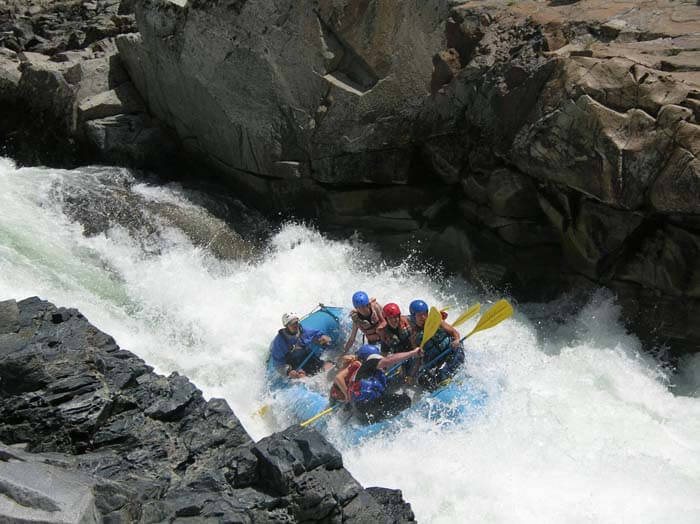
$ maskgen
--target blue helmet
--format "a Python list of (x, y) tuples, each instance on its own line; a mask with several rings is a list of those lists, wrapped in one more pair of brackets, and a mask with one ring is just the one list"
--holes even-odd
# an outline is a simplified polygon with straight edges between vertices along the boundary
[(380, 350), (375, 346), (366, 344), (357, 349), (356, 355), (362, 362), (366, 361), (369, 356), (376, 354), (380, 354)]
[(367, 294), (363, 291), (358, 291), (353, 294), (352, 299), (352, 303), (355, 308), (369, 305), (369, 298)]
[(414, 300), (410, 303), (409, 308), (410, 315), (414, 317), (416, 313), (425, 312), (427, 313), (429, 310), (428, 306), (426, 302), (418, 299), (419, 300)]

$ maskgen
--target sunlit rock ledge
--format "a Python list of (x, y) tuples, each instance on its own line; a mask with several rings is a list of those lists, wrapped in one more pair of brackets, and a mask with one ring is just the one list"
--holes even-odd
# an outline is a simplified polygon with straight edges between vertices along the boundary
[(378, 488), (364, 489), (343, 467), (342, 456), (317, 431), (294, 426), (253, 443), (224, 399), (204, 399), (201, 392), (185, 377), (173, 372), (168, 378), (157, 374), (139, 357), (119, 347), (111, 337), (97, 329), (77, 310), (61, 308), (35, 297), (19, 301), (0, 301), (0, 521), (149, 523), (162, 522), (323, 522), (388, 523), (415, 522), (410, 506), (402, 500), (401, 491)]

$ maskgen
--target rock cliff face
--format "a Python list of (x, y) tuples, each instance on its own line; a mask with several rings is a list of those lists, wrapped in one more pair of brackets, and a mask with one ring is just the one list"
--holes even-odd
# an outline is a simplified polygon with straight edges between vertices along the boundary
[(160, 376), (134, 354), (119, 348), (112, 338), (93, 327), (77, 310), (60, 308), (34, 297), (21, 301), (7, 300), (0, 303), (0, 520), (12, 522), (120, 523), (193, 522), (386, 522), (414, 522), (412, 511), (399, 492), (380, 488), (363, 489), (343, 467), (341, 455), (316, 431), (295, 426), (254, 443), (223, 399), (204, 400), (200, 391), (182, 375)]
[(442, 0), (390, 2), (371, 0), (279, 2), (142, 0), (134, 5), (140, 34), (122, 35), (116, 41), (130, 77), (153, 114), (174, 128), (188, 150), (200, 156), (264, 205), (319, 217), (324, 225), (359, 228), (388, 246), (416, 239), (449, 266), (479, 281), (512, 288), (518, 296), (546, 296), (574, 284), (605, 284), (616, 290), (638, 332), (679, 351), (698, 350), (700, 335), (694, 319), (700, 318), (700, 267), (696, 262), (700, 247), (700, 91), (699, 12), (694, 2), (660, 0), (644, 3), (498, 1), (449, 2)]
[(149, 115), (140, 96), (133, 86), (119, 58), (114, 41), (116, 35), (136, 31), (136, 24), (128, 2), (113, 0), (98, 0), (94, 2), (39, 0), (6, 0), (0, 4), (0, 145), (20, 162), (73, 166), (96, 160), (142, 167), (154, 167), (166, 163), (176, 148), (164, 130)]

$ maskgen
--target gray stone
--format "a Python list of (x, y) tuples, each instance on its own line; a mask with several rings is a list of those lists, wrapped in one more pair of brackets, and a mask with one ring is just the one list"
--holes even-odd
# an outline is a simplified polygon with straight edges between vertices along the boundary
[(84, 60), (76, 63), (66, 70), (65, 77), (70, 84), (76, 86), (76, 102), (80, 103), (88, 98), (110, 90), (119, 86), (128, 81), (128, 76), (122, 66), (118, 56), (115, 55), (88, 60)]
[[(118, 38), (119, 49), (135, 84), (153, 113), (174, 127), (181, 137), (194, 137), (203, 151), (230, 168), (268, 176), (274, 173), (274, 162), (296, 162), (311, 159), (313, 178), (326, 183), (347, 183), (359, 176), (378, 183), (405, 182), (410, 156), (411, 129), (405, 125), (405, 115), (417, 113), (420, 99), (428, 93), (427, 86), (415, 81), (416, 76), (430, 76), (432, 51), (443, 38), (439, 23), (447, 13), (447, 5), (437, 1), (417, 6), (399, 5), (366, 17), (364, 11), (343, 16), (343, 6), (323, 1), (314, 11), (305, 3), (286, 2), (282, 5), (242, 3), (232, 10), (216, 4), (195, 4), (185, 9), (173, 4), (148, 1), (135, 4), (142, 39), (125, 35)], [(432, 45), (416, 47), (412, 41), (418, 29)], [(202, 38), (209, 43), (206, 50), (194, 43)], [(391, 46), (384, 45), (385, 35), (394, 34)], [(237, 97), (225, 96), (234, 91)]]
[(83, 122), (85, 121), (117, 115), (122, 113), (127, 114), (145, 112), (145, 107), (138, 93), (130, 82), (126, 82), (113, 89), (89, 96), (81, 101), (78, 106), (78, 112), (79, 120)]
[(615, 273), (615, 278), (621, 280), (635, 282), (647, 288), (656, 289), (672, 296), (686, 296), (700, 299), (700, 267), (697, 262), (700, 255), (700, 235), (689, 232), (673, 226), (664, 226), (651, 230), (641, 241), (639, 249), (630, 254), (627, 260)]
[(17, 96), (17, 91), (21, 75), (19, 68), (19, 61), (15, 59), (0, 56), (0, 101), (13, 102)]
[(631, 109), (622, 114), (607, 108), (587, 95), (582, 95), (575, 103), (571, 102), (551, 113), (531, 127), (524, 128), (515, 141), (514, 152), (521, 170), (547, 180), (575, 188), (604, 202), (629, 209), (637, 209), (642, 205), (645, 193), (664, 164), (668, 149), (671, 143), (669, 134), (658, 129), (653, 118), (641, 110)]
[(19, 309), (15, 300), (6, 300), (4, 301), (0, 301), (0, 335), (15, 333), (19, 330)]
[(525, 218), (539, 216), (542, 212), (538, 202), (536, 188), (531, 178), (515, 171), (503, 168), (492, 172), (488, 185), (488, 198), (491, 209), (496, 214), (501, 216)]
[[(272, 489), (281, 494), (286, 494), (290, 492), (294, 478), (304, 472), (310, 471), (320, 466), (330, 469), (342, 468), (342, 457), (320, 434), (311, 429), (298, 426), (292, 426), (274, 438), (268, 437), (264, 438), (253, 447), (253, 452), (258, 458), (260, 477)], [(309, 439), (315, 443), (313, 447), (309, 445)]]
[(495, 228), (495, 232), (507, 243), (516, 246), (526, 246), (555, 245), (559, 243), (560, 237), (557, 231), (549, 224), (545, 224), (538, 222), (523, 220), (520, 220)]
[(698, 157), (700, 138), (700, 126), (683, 122), (679, 123), (676, 141), (678, 145), (673, 152), (650, 191), (650, 200), (653, 208), (663, 213), (700, 213), (700, 161)]
[(64, 64), (48, 61), (45, 56), (26, 52), (19, 55), (23, 61), (20, 66), (21, 76), (18, 86), (18, 96), (24, 100), (32, 101), (33, 110), (46, 112), (61, 125), (65, 126), (65, 129), (72, 129), (74, 118), (73, 113), (74, 89), (63, 77)]
[(173, 160), (176, 145), (164, 134), (160, 127), (154, 125), (150, 118), (143, 114), (130, 115), (120, 114), (113, 116), (91, 120), (85, 123), (85, 132), (88, 140), (101, 154), (105, 159), (117, 163), (146, 166), (159, 166)]
[(69, 524), (87, 524), (100, 522), (101, 518), (95, 504), (95, 499), (92, 489), (94, 481), (86, 476), (66, 471), (44, 464), (19, 462), (0, 462), (0, 518), (5, 519), (9, 522), (33, 522)]

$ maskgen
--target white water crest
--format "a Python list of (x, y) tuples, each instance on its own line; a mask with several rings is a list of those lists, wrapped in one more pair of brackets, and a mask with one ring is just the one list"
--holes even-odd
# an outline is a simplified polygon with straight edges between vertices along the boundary
[[(343, 452), (345, 465), (361, 483), (402, 489), (420, 522), (567, 523), (700, 523), (700, 360), (688, 357), (682, 386), (676, 387), (652, 359), (641, 354), (638, 340), (624, 331), (613, 295), (601, 290), (580, 310), (566, 297), (552, 304), (517, 304), (514, 317), (468, 339), (466, 371), (489, 394), (485, 407), (463, 425), (415, 419), (415, 425), (393, 436), (379, 435), (354, 448), (344, 444), (341, 425), (334, 420), (329, 437)], [(154, 216), (151, 226), (142, 230), (116, 225), (90, 238), (64, 214), (67, 193), (78, 187), (99, 192), (102, 183), (114, 179), (128, 179), (134, 192), (147, 202), (167, 202), (187, 209), (196, 207), (179, 186), (158, 187), (138, 182), (128, 171), (114, 168), (94, 168), (70, 171), (34, 168), (17, 169), (10, 161), (0, 158), (0, 300), (37, 295), (56, 304), (78, 308), (94, 324), (163, 373), (177, 371), (188, 376), (209, 397), (225, 397), (255, 440), (282, 428), (288, 421), (282, 412), (263, 418), (254, 413), (265, 402), (264, 369), (267, 349), (285, 311), (309, 312), (319, 303), (347, 306), (354, 291), (362, 288), (382, 302), (395, 301), (403, 308), (416, 297), (440, 306), (452, 305), (451, 318), (478, 300), (485, 304), (499, 297), (481, 297), (460, 279), (446, 279), (431, 268), (417, 268), (412, 260), (398, 266), (384, 263), (375, 250), (358, 240), (332, 241), (302, 224), (288, 224), (275, 234), (260, 257), (221, 261), (204, 248), (195, 246), (184, 232)], [(476, 318), (463, 327), (464, 333), (473, 326)]]

